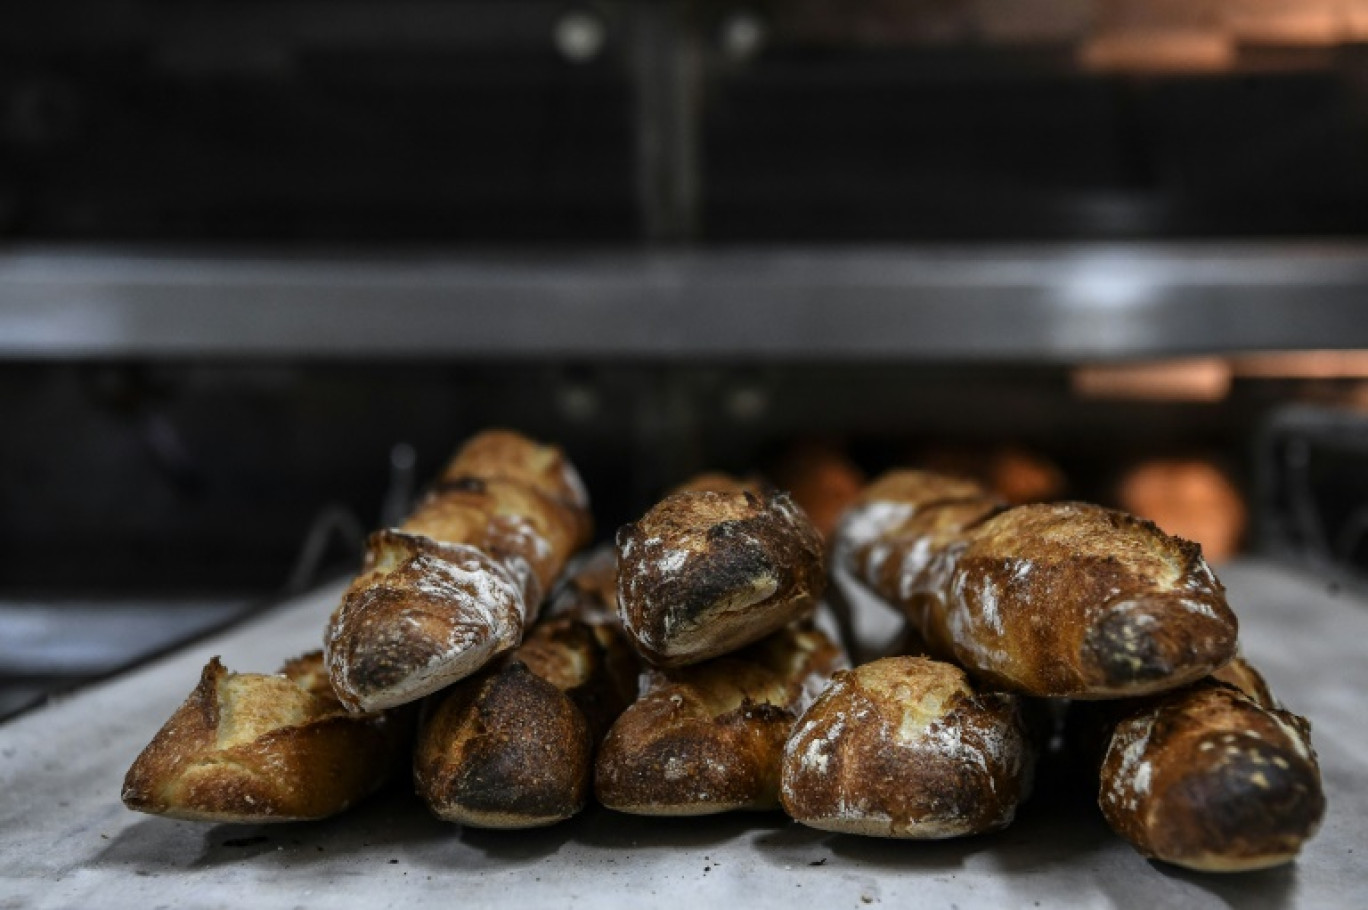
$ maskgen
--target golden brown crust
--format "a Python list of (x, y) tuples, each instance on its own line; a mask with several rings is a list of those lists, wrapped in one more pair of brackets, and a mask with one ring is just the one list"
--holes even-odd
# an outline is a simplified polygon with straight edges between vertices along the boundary
[(1284, 711), (1262, 707), (1233, 687), (1212, 679), (1191, 687), (1114, 709), (1118, 714), (1100, 767), (1099, 805), (1112, 828), (1145, 855), (1199, 871), (1242, 871), (1269, 867), (1292, 860), (1317, 829), (1326, 805), (1306, 719)]
[(401, 529), (379, 531), (370, 539), (365, 570), (350, 586), (328, 627), (325, 656), (334, 689), (350, 709), (373, 709), (411, 702), (475, 672), (496, 656), (516, 646), (556, 577), (591, 532), (587, 501), (576, 473), (556, 447), (540, 445), (508, 431), (490, 431), (473, 437), (454, 458), (441, 483), (425, 498)]
[(1237, 623), (1224, 598), (1224, 590), (1202, 559), (1197, 545), (1166, 535), (1151, 523), (1115, 511), (1079, 503), (1022, 506), (997, 515), (968, 531), (968, 546), (958, 558), (947, 596), (946, 625), (956, 658), (992, 684), (1035, 695), (1108, 698), (1138, 695), (1174, 688), (1203, 677), (1235, 656)]
[(844, 661), (843, 653), (825, 635), (811, 628), (793, 626), (733, 655), (686, 667), (651, 673), (644, 694), (623, 713), (606, 737), (596, 763), (595, 791), (602, 804), (622, 812), (650, 815), (702, 815), (741, 809), (778, 808), (779, 764), (783, 745), (798, 713)]
[(141, 753), (126, 775), (121, 798), (130, 809), (188, 820), (255, 823), (315, 819), (336, 814), (378, 788), (393, 771), (404, 745), (404, 724), (382, 714), (349, 715), (333, 697), (312, 694), (318, 680), (316, 656), (290, 661), (285, 672), (300, 679), (228, 672), (216, 657), (206, 666), (197, 687)]
[(728, 493), (749, 491), (758, 494), (766, 489), (765, 484), (755, 478), (740, 478), (721, 472), (706, 472), (695, 476), (670, 490), (671, 494), (690, 492), (711, 492)]
[(472, 478), (483, 480), (509, 480), (537, 491), (568, 506), (576, 513), (588, 517), (589, 500), (583, 483), (577, 471), (559, 447), (539, 444), (514, 431), (499, 429), (481, 431), (465, 443), (443, 472), (442, 481), (446, 483)]
[(824, 830), (887, 837), (934, 839), (986, 832), (1007, 826), (1030, 789), (1035, 753), (1017, 698), (1002, 693), (976, 693), (959, 667), (919, 657), (888, 657), (839, 674), (799, 721), (785, 747), (782, 768), (782, 799), (785, 810), (801, 823)]
[(1277, 709), (1281, 708), (1263, 676), (1243, 657), (1238, 656), (1212, 673), (1210, 678), (1236, 688), (1257, 705), (1266, 709)]
[(1076, 502), (1008, 508), (977, 484), (918, 472), (898, 472), (874, 482), (842, 522), (835, 552), (839, 564), (903, 611), (919, 629), (935, 656), (957, 661), (990, 686), (1032, 695), (1107, 698), (1141, 695), (1182, 686), (1211, 672), (1234, 655), (1237, 626), (1220, 586), (1194, 544), (1166, 535), (1152, 524), (1115, 511)]
[(709, 492), (676, 493), (661, 501), (641, 519), (618, 530), (618, 604), (624, 627), (638, 650), (654, 664), (664, 667), (680, 666), (724, 654), (759, 639), (812, 610), (825, 585), (823, 545), (817, 532), (785, 493)]

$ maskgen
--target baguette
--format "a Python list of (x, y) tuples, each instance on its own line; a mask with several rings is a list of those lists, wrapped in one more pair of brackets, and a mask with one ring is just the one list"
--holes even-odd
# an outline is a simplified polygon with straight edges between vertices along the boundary
[(781, 795), (784, 809), (801, 824), (831, 832), (911, 839), (939, 839), (988, 832), (1008, 825), (1031, 789), (1035, 760), (1035, 746), (1017, 696), (974, 691), (963, 671), (951, 664), (919, 657), (889, 657), (838, 674), (798, 722), (783, 751)]
[(916, 625), (937, 657), (957, 661), (988, 686), (1030, 695), (1098, 699), (1132, 697), (1179, 687), (1209, 674), (1233, 657), (1238, 629), (1221, 586), (1202, 559), (1198, 545), (1169, 536), (1150, 523), (1125, 514), (1082, 503), (1027, 505), (1009, 509), (978, 484), (915, 472), (898, 472), (875, 482), (843, 520), (836, 545), (837, 564), (895, 605)]
[(1092, 713), (1104, 717), (1105, 745), (1099, 761), (1098, 803), (1109, 825), (1143, 855), (1198, 871), (1233, 872), (1266, 868), (1292, 861), (1319, 826), (1326, 806), (1308, 721), (1277, 707), (1260, 675), (1239, 658), (1218, 673), (1186, 689), (1131, 703), (1095, 706)]
[(553, 824), (577, 813), (585, 805), (591, 789), (593, 750), (616, 717), (635, 696), (638, 665), (635, 656), (616, 627), (616, 616), (602, 598), (612, 593), (612, 560), (590, 560), (567, 586), (568, 597), (558, 599), (557, 614), (533, 626), (521, 646), (495, 668), (462, 681), (428, 701), (415, 752), (414, 775), (417, 791), (438, 818), (475, 827), (522, 828)]
[(652, 671), (645, 679), (641, 697), (622, 714), (604, 741), (596, 764), (595, 793), (606, 807), (631, 814), (673, 816), (714, 814), (739, 809), (765, 810), (777, 808), (781, 752), (795, 719), (845, 659), (841, 649), (817, 629), (798, 625), (783, 630), (737, 654), (682, 668)]
[(400, 529), (379, 530), (369, 538), (365, 565), (331, 618), (325, 640), (325, 656), (332, 684), (342, 702), (351, 710), (372, 710), (412, 702), (476, 672), (496, 656), (515, 648), (538, 612), (545, 594), (574, 551), (587, 541), (592, 531), (584, 489), (574, 469), (557, 448), (539, 445), (508, 431), (488, 431), (471, 439), (450, 463), (441, 480)]
[(624, 628), (639, 652), (654, 665), (669, 668), (695, 663), (741, 648), (812, 612), (825, 584), (824, 554), (820, 536), (786, 494), (740, 489), (691, 489), (668, 496), (638, 521), (621, 527), (616, 536), (619, 567), (618, 605)]
[(323, 818), (340, 812), (381, 786), (406, 755), (408, 725), (402, 717), (383, 714), (354, 714), (345, 710), (330, 690), (319, 652), (287, 662), (280, 676), (230, 673), (215, 656), (204, 668), (199, 684), (133, 763), (124, 780), (123, 803), (133, 810), (188, 820), (236, 823), (282, 822)]

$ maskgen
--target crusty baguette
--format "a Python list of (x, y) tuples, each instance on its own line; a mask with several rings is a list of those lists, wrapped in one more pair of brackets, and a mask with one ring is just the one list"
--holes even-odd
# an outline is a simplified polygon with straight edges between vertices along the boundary
[(204, 669), (199, 684), (133, 763), (124, 780), (122, 800), (130, 809), (188, 820), (242, 823), (279, 822), (321, 818), (336, 814), (381, 786), (407, 753), (409, 725), (402, 717), (383, 714), (356, 714), (346, 711), (329, 689), (319, 652), (288, 662), (279, 676), (229, 673), (215, 656)]
[(589, 560), (565, 588), (566, 598), (558, 598), (555, 614), (534, 625), (519, 648), (493, 668), (460, 682), (428, 701), (415, 752), (414, 774), (417, 791), (438, 818), (477, 827), (518, 828), (548, 825), (572, 816), (584, 806), (591, 791), (593, 750), (613, 721), (634, 697), (639, 663), (618, 629), (616, 616), (602, 598), (612, 592), (612, 559)]
[(796, 718), (835, 671), (845, 664), (844, 653), (825, 634), (804, 624), (795, 624), (733, 655), (681, 668), (652, 671), (645, 680), (643, 695), (620, 716), (604, 741), (596, 763), (595, 793), (606, 807), (633, 814), (675, 816), (711, 814), (740, 809), (777, 809), (781, 750)]
[(825, 586), (824, 554), (820, 536), (785, 493), (709, 489), (678, 492), (666, 497), (638, 521), (624, 526), (617, 532), (619, 613), (630, 639), (646, 659), (662, 668), (696, 663), (735, 650), (760, 639), (812, 611)]
[(1106, 735), (1100, 761), (1098, 802), (1109, 825), (1144, 855), (1198, 871), (1229, 872), (1266, 868), (1291, 861), (1315, 832), (1325, 811), (1325, 800), (1307, 720), (1276, 707), (1261, 677), (1239, 658), (1220, 673), (1188, 688), (1135, 702), (1093, 705), (1091, 723), (1102, 717)]
[(332, 616), (325, 640), (325, 655), (333, 687), (344, 704), (354, 710), (372, 710), (414, 701), (476, 672), (496, 656), (518, 646), (525, 628), (535, 619), (545, 594), (574, 551), (586, 542), (592, 530), (584, 492), (575, 470), (556, 448), (537, 444), (508, 431), (488, 431), (471, 439), (454, 458), (441, 480), (400, 529), (379, 531), (370, 538), (365, 566)]
[(916, 472), (898, 472), (875, 483), (843, 520), (836, 545), (837, 564), (907, 613), (938, 657), (955, 660), (989, 686), (1036, 696), (1067, 696), (1079, 699), (1131, 697), (1175, 688), (1207, 675), (1234, 656), (1237, 622), (1225, 602), (1223, 588), (1202, 559), (1199, 546), (1167, 535), (1147, 521), (1080, 502), (1008, 508), (977, 484)]
[(890, 657), (838, 674), (798, 722), (783, 751), (781, 796), (785, 811), (802, 824), (833, 832), (897, 838), (938, 839), (981, 833), (1002, 828), (1013, 820), (1018, 804), (1030, 793), (1035, 759), (1034, 741), (1016, 695), (976, 692), (961, 669), (950, 664), (921, 657)]

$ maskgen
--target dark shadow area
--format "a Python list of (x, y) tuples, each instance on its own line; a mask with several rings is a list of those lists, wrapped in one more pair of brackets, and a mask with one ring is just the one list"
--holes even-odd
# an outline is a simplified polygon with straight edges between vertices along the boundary
[(577, 842), (596, 847), (642, 850), (695, 848), (727, 843), (759, 830), (783, 830), (793, 825), (781, 812), (737, 812), (695, 817), (654, 817), (629, 815), (594, 805), (583, 814), (584, 824), (575, 838)]
[[(1195, 872), (1161, 862), (1151, 861), (1148, 865), (1167, 878), (1192, 885), (1219, 899), (1228, 907), (1240, 910), (1277, 910), (1291, 905), (1296, 891), (1297, 871), (1295, 863), (1261, 871), (1232, 874)], [(1368, 895), (1360, 895), (1359, 899), (1368, 903)]]
[(392, 844), (408, 853), (455, 836), (457, 829), (432, 817), (415, 796), (393, 787), (343, 814), (317, 821), (264, 824), (227, 824), (213, 825), (162, 818), (147, 818), (123, 830), (97, 855), (94, 866), (112, 865), (132, 868), (139, 875), (208, 869), (272, 857), (289, 866), (325, 864), (346, 856), (349, 862), (357, 857), (357, 847), (381, 847)]

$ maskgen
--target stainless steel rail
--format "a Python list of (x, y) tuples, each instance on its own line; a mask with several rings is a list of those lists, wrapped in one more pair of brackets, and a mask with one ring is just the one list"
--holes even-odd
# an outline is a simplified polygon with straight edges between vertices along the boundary
[(1368, 243), (1300, 243), (1081, 245), (1042, 247), (844, 247), (573, 251), (336, 251), (290, 254), (253, 251), (21, 247), (0, 251), (0, 359), (243, 357), (546, 358), (981, 361), (1072, 362), (1244, 351), (1368, 347)]

